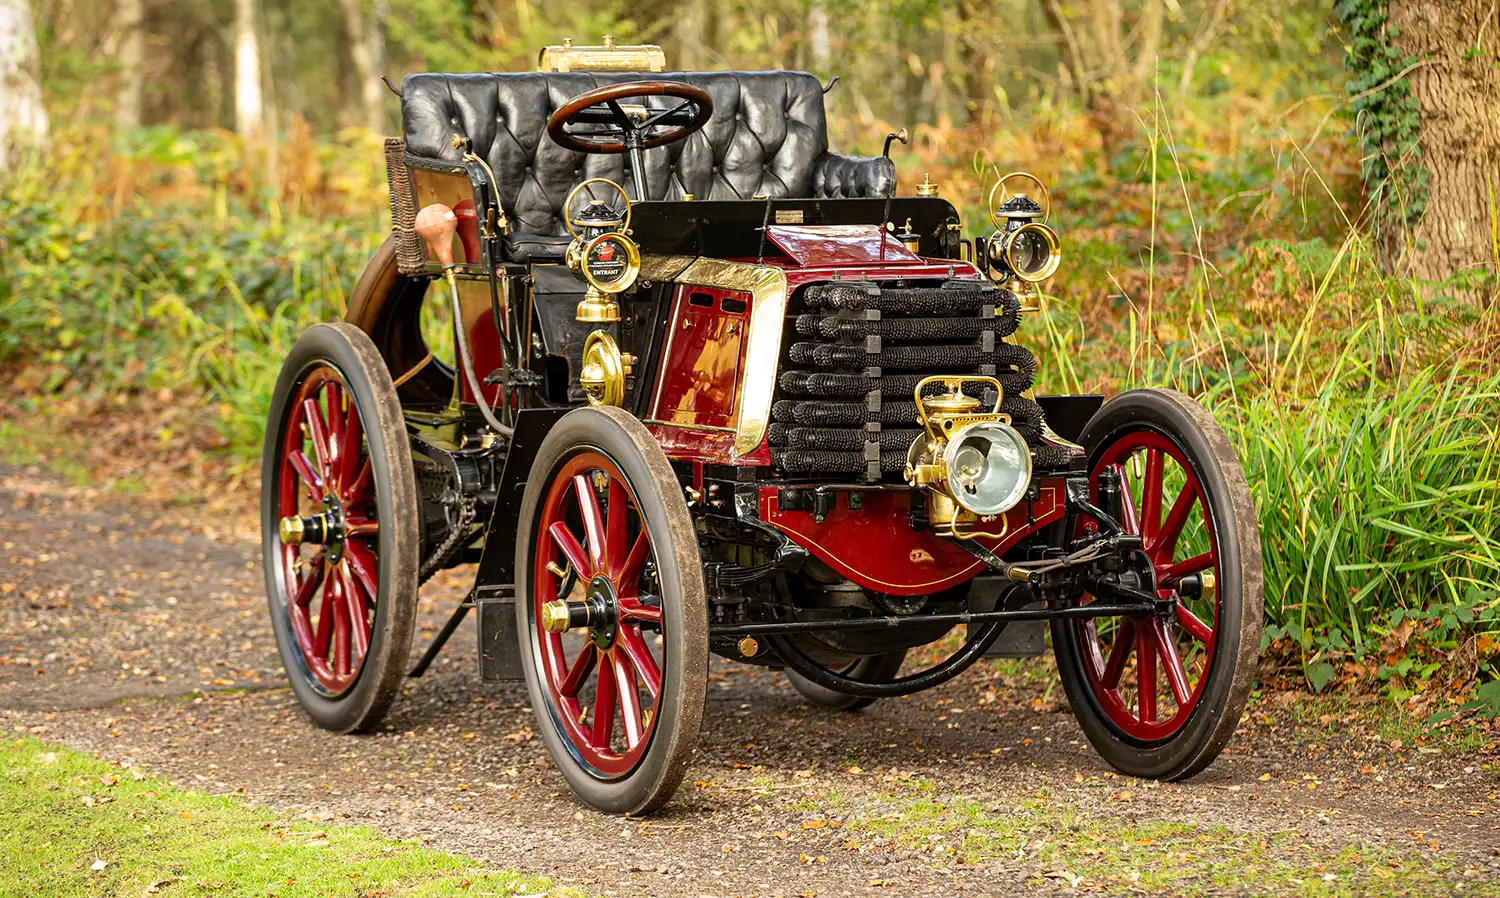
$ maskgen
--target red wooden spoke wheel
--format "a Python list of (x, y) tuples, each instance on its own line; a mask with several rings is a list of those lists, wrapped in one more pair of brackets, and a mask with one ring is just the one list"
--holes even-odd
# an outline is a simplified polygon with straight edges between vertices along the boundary
[[(655, 727), (662, 680), (660, 648), (654, 645), (661, 630), (660, 588), (655, 576), (656, 561), (648, 533), (641, 527), (639, 506), (624, 477), (612, 461), (598, 452), (584, 451), (568, 459), (554, 477), (544, 502), (538, 527), (542, 537), (534, 559), (535, 600), (533, 606), (540, 635), (541, 674), (558, 719), (580, 761), (605, 778), (627, 774), (644, 753)], [(553, 601), (584, 604), (590, 616), (587, 627), (570, 634), (542, 630), (548, 596)]]
[(408, 446), (401, 438), (400, 410), (390, 378), (366, 335), (349, 325), (320, 325), (308, 330), (289, 354), (273, 400), (263, 464), (262, 519), (267, 586), (279, 649), (298, 698), (319, 725), (340, 730), (366, 728), (378, 721), (394, 694), (409, 646), (416, 585), (415, 489)]
[[(1053, 634), (1060, 672), (1076, 714), (1094, 746), (1115, 766), (1132, 775), (1171, 778), (1187, 777), (1208, 765), (1232, 735), (1249, 693), (1260, 641), (1262, 577), (1258, 526), (1244, 476), (1231, 446), (1207, 412), (1189, 398), (1168, 390), (1137, 390), (1113, 399), (1089, 422), (1082, 439), (1089, 452), (1091, 489), (1097, 502), (1104, 472), (1114, 472), (1121, 484), (1122, 526), (1143, 541), (1130, 569), (1141, 589), (1173, 601), (1168, 614), (1054, 622)], [(1096, 527), (1096, 521), (1081, 519), (1079, 534)]]
[(517, 612), (528, 684), (545, 743), (572, 788), (589, 805), (608, 812), (642, 813), (663, 805), (679, 784), (697, 736), (707, 678), (707, 615), (697, 544), (678, 481), (661, 450), (640, 422), (616, 408), (577, 409), (562, 418), (539, 448), (523, 500), (517, 551)]

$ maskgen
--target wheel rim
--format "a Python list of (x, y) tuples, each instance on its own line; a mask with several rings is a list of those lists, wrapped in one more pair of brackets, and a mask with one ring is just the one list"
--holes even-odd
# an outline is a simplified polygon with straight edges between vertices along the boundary
[[(1220, 614), (1220, 563), (1213, 517), (1202, 482), (1180, 447), (1160, 432), (1143, 430), (1119, 435), (1105, 449), (1091, 469), (1091, 491), (1098, 500), (1100, 474), (1109, 467), (1121, 476), (1124, 530), (1141, 538), (1157, 596), (1177, 600), (1171, 617), (1115, 618), (1078, 621), (1074, 624), (1084, 676), (1091, 693), (1106, 718), (1123, 736), (1144, 743), (1164, 742), (1182, 729), (1199, 705), (1215, 656)], [(1188, 587), (1196, 578), (1204, 584), (1200, 594)], [(1094, 526), (1091, 519), (1081, 522), (1081, 528)], [(1206, 583), (1205, 574), (1213, 575), (1212, 588)]]
[(280, 545), (284, 605), (303, 675), (309, 684), (324, 696), (337, 697), (347, 692), (356, 682), (369, 652), (378, 597), (378, 524), (376, 520), (376, 492), (362, 418), (344, 376), (333, 367), (319, 366), (308, 372), (289, 406), (280, 450), (278, 508), (280, 517), (322, 521), (331, 535), (323, 541)]
[[(535, 541), (531, 618), (538, 651), (538, 670), (553, 722), (576, 761), (598, 779), (617, 779), (630, 773), (642, 759), (656, 730), (666, 658), (659, 582), (654, 548), (635, 493), (615, 463), (600, 451), (586, 450), (566, 459), (551, 480), (539, 517)], [(541, 608), (554, 598), (581, 600), (586, 596), (608, 610), (592, 619), (591, 626), (557, 634), (543, 630)]]

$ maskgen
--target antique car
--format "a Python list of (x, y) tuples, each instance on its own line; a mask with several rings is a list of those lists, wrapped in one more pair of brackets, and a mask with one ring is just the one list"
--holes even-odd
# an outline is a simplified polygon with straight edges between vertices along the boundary
[[(971, 235), (931, 178), (903, 191), (890, 152), (906, 134), (886, 134), (882, 156), (841, 155), (828, 149), (823, 83), (803, 71), (668, 72), (659, 48), (549, 46), (534, 73), (410, 74), (400, 88), (404, 136), (386, 140), (393, 230), (357, 281), (343, 322), (311, 326), (292, 347), (274, 391), (264, 450), (262, 515), (265, 575), (278, 647), (296, 696), (316, 725), (342, 732), (376, 727), (406, 676), (420, 676), (471, 609), (477, 614), (478, 668), (484, 680), (525, 679), (545, 748), (581, 801), (603, 812), (640, 814), (661, 807), (677, 789), (697, 743), (712, 655), (782, 670), (811, 704), (844, 711), (941, 685), (986, 656), (1040, 654), (1046, 626), (1067, 699), (1086, 737), (1109, 764), (1132, 776), (1179, 780), (1207, 767), (1233, 734), (1250, 690), (1262, 629), (1262, 553), (1251, 495), (1232, 446), (1204, 408), (1177, 392), (1138, 388), (1112, 397), (1035, 395), (1036, 356), (1017, 340), (1061, 258), (1046, 185), (1024, 172), (1001, 177), (988, 194), (990, 223)], [(439, 570), (475, 564), (474, 586), (409, 671), (418, 588)]]

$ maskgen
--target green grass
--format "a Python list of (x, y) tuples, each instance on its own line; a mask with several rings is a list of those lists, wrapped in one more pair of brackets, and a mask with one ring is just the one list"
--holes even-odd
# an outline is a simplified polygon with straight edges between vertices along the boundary
[(847, 832), (854, 838), (882, 837), (899, 846), (931, 856), (934, 866), (1001, 860), (1043, 871), (1033, 875), (1074, 883), (1083, 890), (1193, 896), (1243, 889), (1249, 883), (1260, 894), (1311, 896), (1445, 896), (1454, 893), (1454, 882), (1465, 880), (1463, 895), (1500, 896), (1500, 884), (1479, 881), (1486, 871), (1461, 869), (1450, 855), (1438, 852), (1377, 848), (1363, 845), (1313, 846), (1293, 832), (1255, 833), (1221, 826), (1164, 821), (1129, 822), (1111, 818), (1109, 809), (1094, 816), (1056, 805), (1041, 794), (1016, 806), (988, 807), (959, 796), (917, 799), (904, 792), (887, 794), (881, 804), (846, 821)]
[(387, 838), (368, 828), (288, 819), (230, 797), (219, 797), (177, 788), (163, 779), (30, 738), (15, 738), (0, 746), (0, 813), (7, 834), (0, 842), (0, 895), (38, 895), (50, 898), (111, 898), (115, 896), (245, 896), (285, 898), (380, 895), (384, 898), (433, 898), (451, 896), (578, 895), (573, 890), (553, 890), (545, 880), (486, 867), (474, 860)]

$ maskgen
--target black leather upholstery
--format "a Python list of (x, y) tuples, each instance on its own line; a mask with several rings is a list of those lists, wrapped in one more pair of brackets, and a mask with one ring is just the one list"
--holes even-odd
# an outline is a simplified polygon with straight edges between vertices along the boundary
[[(556, 145), (546, 134), (550, 114), (569, 99), (595, 87), (632, 80), (679, 80), (706, 89), (714, 101), (714, 114), (702, 130), (677, 143), (645, 151), (647, 198), (673, 200), (688, 194), (704, 200), (749, 199), (762, 194), (774, 197), (883, 197), (895, 192), (895, 169), (889, 159), (829, 154), (821, 86), (811, 73), (779, 72), (413, 74), (403, 81), (403, 123), (407, 153), (457, 162), (461, 154), (450, 145), (455, 131), (471, 139), (475, 151), (494, 169), (505, 211), (519, 235), (558, 236), (565, 234), (562, 206), (570, 189), (587, 178), (605, 177), (625, 185), (625, 155), (579, 154)], [(646, 105), (662, 109), (675, 100), (652, 98)], [(522, 237), (512, 241), (522, 250), (529, 241)]]

